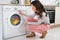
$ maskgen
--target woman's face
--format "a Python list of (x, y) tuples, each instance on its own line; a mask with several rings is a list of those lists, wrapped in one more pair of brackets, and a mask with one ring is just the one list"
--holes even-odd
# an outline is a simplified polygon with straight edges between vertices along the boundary
[(31, 5), (32, 10), (35, 12), (36, 11), (36, 7), (33, 5)]

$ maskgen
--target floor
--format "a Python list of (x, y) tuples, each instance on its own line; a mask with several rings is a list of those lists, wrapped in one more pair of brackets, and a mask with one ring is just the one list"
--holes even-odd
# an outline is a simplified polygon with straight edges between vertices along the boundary
[(2, 40), (2, 35), (0, 35), (0, 40)]
[(35, 37), (31, 38), (27, 38), (25, 37), (26, 35), (13, 38), (9, 39), (6, 40), (60, 40), (60, 28), (54, 28), (49, 30), (48, 29), (48, 33), (44, 39), (39, 38), (39, 35), (38, 35)]

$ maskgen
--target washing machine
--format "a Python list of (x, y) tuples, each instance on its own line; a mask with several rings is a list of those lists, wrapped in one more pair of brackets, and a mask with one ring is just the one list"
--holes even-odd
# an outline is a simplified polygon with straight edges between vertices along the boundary
[(3, 6), (3, 25), (4, 29), (3, 27), (4, 32), (3, 30), (4, 36), (4, 38), (11, 38), (15, 37), (26, 34), (26, 30), (25, 21), (22, 15), (19, 14), (18, 10), (23, 10), (21, 11), (26, 12), (26, 7), (24, 6), (9, 6), (5, 5), (7, 6)]
[(2, 6), (0, 4), (0, 40), (2, 40)]

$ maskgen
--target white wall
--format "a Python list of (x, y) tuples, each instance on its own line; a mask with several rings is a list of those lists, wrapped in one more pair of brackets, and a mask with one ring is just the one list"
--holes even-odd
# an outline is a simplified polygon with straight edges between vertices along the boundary
[[(55, 5), (55, 1), (57, 0), (40, 0), (43, 5)], [(0, 0), (0, 4), (10, 4), (11, 0)], [(21, 3), (21, 0), (19, 0), (20, 1)], [(23, 0), (22, 1), (23, 4)], [(33, 1), (34, 0), (32, 0), (32, 1)]]
[(43, 5), (55, 5), (55, 1), (57, 0), (39, 0), (41, 1)]
[(0, 0), (0, 4), (10, 4), (11, 0)]
[[(55, 5), (56, 0), (38, 0), (44, 5)], [(35, 0), (31, 0), (33, 1)]]
[(60, 7), (56, 7), (55, 11), (56, 9), (55, 20), (55, 24), (60, 24)]

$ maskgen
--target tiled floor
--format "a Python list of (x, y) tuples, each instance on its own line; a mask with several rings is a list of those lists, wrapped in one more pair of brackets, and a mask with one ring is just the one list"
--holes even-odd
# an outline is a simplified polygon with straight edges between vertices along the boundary
[(8, 39), (6, 40), (60, 40), (60, 28), (56, 28), (48, 30), (48, 35), (47, 33), (46, 38), (42, 39), (39, 38), (39, 36), (37, 36), (33, 38), (27, 38), (25, 37), (26, 35), (14, 38)]

